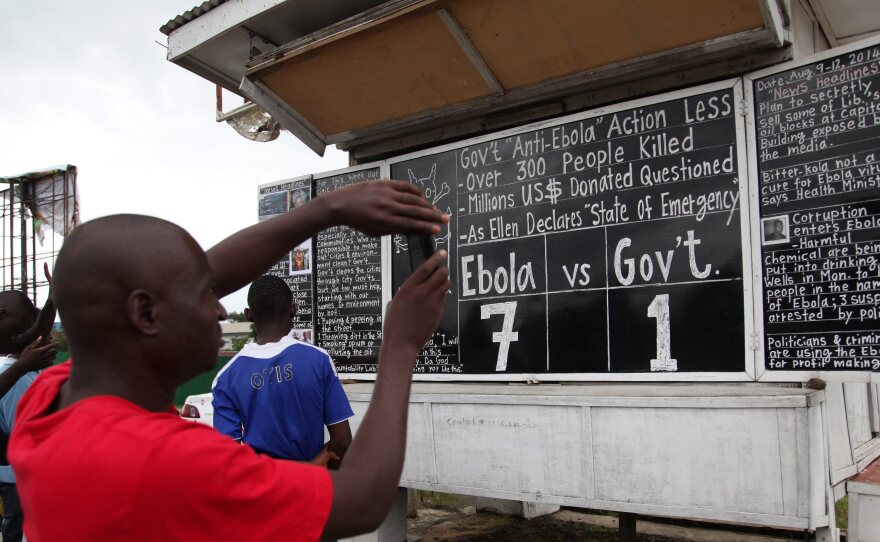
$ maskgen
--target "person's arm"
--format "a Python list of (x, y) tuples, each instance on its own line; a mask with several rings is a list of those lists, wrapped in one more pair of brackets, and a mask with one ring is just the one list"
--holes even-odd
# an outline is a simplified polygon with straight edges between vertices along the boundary
[(48, 367), (54, 362), (57, 352), (57, 343), (47, 341), (43, 344), (43, 337), (39, 336), (30, 344), (26, 346), (19, 357), (7, 370), (0, 374), (0, 397), (5, 396), (9, 392), (19, 379), (29, 372), (42, 370)]
[(212, 390), (213, 397), (212, 402), (214, 412), (213, 425), (216, 430), (240, 442), (243, 437), (242, 433), (243, 421), (241, 416), (238, 410), (229, 396), (226, 392), (222, 379)]
[(407, 414), (412, 372), (418, 352), (433, 334), (444, 310), (446, 294), (451, 287), (448, 269), (444, 266), (447, 256), (446, 251), (440, 250), (414, 272), (400, 289), (387, 309), (380, 353), (377, 377), (370, 405), (340, 469), (330, 472), (333, 482), (333, 502), (323, 536), (327, 538), (342, 538), (372, 531), (381, 524), (393, 503), (404, 460)]
[(294, 247), (324, 229), (337, 225), (347, 225), (371, 236), (408, 232), (439, 233), (441, 223), (448, 220), (447, 216), (435, 209), (416, 187), (404, 181), (367, 181), (326, 193), (275, 219), (262, 222), (237, 232), (207, 251), (208, 260), (217, 280), (215, 291), (222, 297), (241, 288), (274, 264)]
[(354, 414), (332, 361), (329, 355), (325, 355), (325, 363), (323, 367), (324, 424), (327, 428), (330, 438), (326, 446), (336, 457), (329, 460), (327, 465), (329, 469), (335, 470), (339, 468), (342, 459), (351, 444), (352, 437), (349, 420)]
[(347, 420), (327, 426), (328, 431), (330, 438), (327, 444), (328, 450), (337, 456), (335, 459), (331, 458), (328, 462), (327, 467), (332, 470), (337, 470), (340, 466), (342, 460), (351, 444), (352, 436), (349, 421)]

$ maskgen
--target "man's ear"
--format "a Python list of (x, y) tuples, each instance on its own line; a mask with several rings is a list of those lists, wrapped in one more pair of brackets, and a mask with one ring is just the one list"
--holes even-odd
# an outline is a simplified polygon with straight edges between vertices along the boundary
[(154, 336), (158, 334), (159, 330), (156, 315), (156, 304), (155, 299), (152, 294), (144, 290), (140, 289), (132, 292), (127, 299), (127, 311), (128, 317), (132, 325), (140, 332), (146, 335)]
[(295, 317), (297, 313), (297, 307), (296, 303), (291, 303), (290, 310), (290, 317), (291, 319)]
[(254, 321), (252, 312), (249, 308), (245, 308), (244, 311), (244, 315), (247, 321), (252, 322)]

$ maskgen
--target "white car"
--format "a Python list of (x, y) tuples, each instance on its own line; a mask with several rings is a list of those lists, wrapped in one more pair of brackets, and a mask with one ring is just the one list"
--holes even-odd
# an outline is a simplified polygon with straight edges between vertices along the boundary
[(209, 426), (213, 426), (213, 416), (214, 414), (212, 402), (213, 397), (211, 392), (187, 397), (180, 412), (180, 417), (186, 420), (204, 424)]

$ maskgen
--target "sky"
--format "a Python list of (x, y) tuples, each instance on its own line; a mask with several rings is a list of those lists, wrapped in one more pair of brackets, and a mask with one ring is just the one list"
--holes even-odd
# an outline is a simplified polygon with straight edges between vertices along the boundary
[[(34, 0), (30, 2), (0, 1), (0, 176), (8, 176), (66, 163), (77, 166), (82, 221), (119, 213), (155, 215), (184, 227), (206, 249), (240, 229), (256, 222), (257, 185), (348, 166), (347, 154), (330, 147), (321, 158), (285, 131), (274, 142), (256, 143), (239, 136), (230, 126), (214, 121), (215, 88), (212, 83), (166, 60), (166, 37), (157, 29), (171, 18), (199, 4), (200, 0), (152, 0), (139, 2)], [(223, 299), (226, 310), (241, 310), (247, 305), (244, 289)]]

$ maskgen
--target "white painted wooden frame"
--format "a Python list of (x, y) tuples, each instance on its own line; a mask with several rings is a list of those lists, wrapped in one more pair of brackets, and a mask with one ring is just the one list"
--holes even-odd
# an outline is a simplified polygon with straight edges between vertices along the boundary
[[(734, 96), (735, 120), (736, 132), (737, 170), (740, 193), (740, 223), (741, 246), (747, 247), (751, 236), (749, 228), (749, 206), (743, 203), (749, 200), (749, 184), (746, 180), (747, 166), (744, 110), (741, 79), (732, 79), (613, 105), (550, 120), (527, 125), (400, 156), (384, 161), (331, 172), (316, 174), (312, 177), (317, 180), (331, 175), (380, 165), (383, 177), (389, 175), (391, 165), (407, 160), (440, 153), (496, 139), (594, 117), (611, 114), (620, 111), (715, 91), (731, 89)], [(645, 382), (706, 381), (725, 382), (754, 380), (755, 376), (752, 255), (749, 250), (742, 250), (742, 265), (744, 344), (745, 355), (742, 372), (636, 373), (539, 373), (465, 374), (413, 374), (414, 380), (427, 381), (523, 381), (527, 382), (588, 381), (640, 381)], [(383, 303), (391, 298), (390, 239), (383, 241)], [(377, 375), (369, 373), (340, 373), (340, 377), (363, 380), (374, 380)]]
[(750, 207), (752, 238), (750, 245), (754, 264), (753, 277), (755, 310), (754, 317), (756, 344), (756, 376), (758, 381), (775, 382), (806, 381), (812, 378), (820, 378), (827, 381), (850, 382), (880, 382), (880, 375), (869, 371), (784, 371), (770, 370), (766, 368), (763, 319), (764, 315), (763, 297), (764, 293), (761, 257), (761, 238), (759, 208), (757, 133), (755, 127), (755, 102), (753, 88), (754, 81), (770, 75), (838, 56), (860, 49), (880, 44), (880, 36), (871, 38), (788, 62), (745, 75), (743, 79), (745, 96), (745, 102), (748, 107), (746, 136), (747, 134), (748, 174), (751, 188)]
[[(824, 441), (823, 392), (762, 387), (673, 385), (660, 387), (648, 385), (604, 386), (558, 386), (510, 387), (481, 384), (414, 384), (411, 394), (406, 457), (400, 486), (433, 491), (643, 514), (811, 530), (828, 526), (834, 515), (828, 511), (829, 495), (827, 453)], [(729, 454), (727, 465), (691, 464), (688, 460), (651, 452), (684, 440), (698, 441), (703, 445), (688, 448), (711, 458), (719, 457), (738, 441), (749, 440), (773, 453)], [(763, 477), (737, 507), (731, 501), (721, 505), (701, 487), (710, 471), (725, 480)], [(353, 408), (352, 429), (356, 434), (375, 388), (362, 382), (345, 386)], [(643, 450), (643, 460), (621, 460), (617, 451)], [(657, 481), (669, 472), (682, 472), (667, 483), (679, 485), (672, 490)], [(777, 507), (773, 509), (742, 507), (750, 499)], [(700, 495), (690, 504), (684, 502), (688, 490)], [(698, 428), (682, 420), (688, 417), (705, 427)], [(646, 419), (664, 422), (653, 426)], [(664, 498), (655, 493), (669, 491)]]

